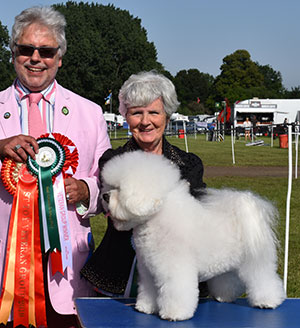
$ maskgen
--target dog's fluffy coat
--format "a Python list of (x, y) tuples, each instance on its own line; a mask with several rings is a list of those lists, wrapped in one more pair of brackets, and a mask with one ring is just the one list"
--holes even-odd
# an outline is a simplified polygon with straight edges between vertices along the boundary
[(161, 318), (171, 320), (184, 320), (192, 317), (198, 304), (198, 281), (207, 281), (210, 295), (221, 302), (232, 302), (245, 291), (251, 306), (263, 308), (275, 308), (283, 302), (285, 295), (282, 282), (277, 273), (277, 240), (273, 230), (277, 215), (275, 207), (268, 201), (248, 191), (222, 190), (207, 189), (207, 193), (199, 201), (190, 195), (188, 183), (180, 178), (180, 170), (165, 157), (138, 151), (117, 156), (108, 162), (101, 173), (105, 183), (110, 186), (108, 207), (117, 230), (133, 230), (133, 234), (138, 264), (139, 280), (136, 309), (145, 313), (158, 313)]

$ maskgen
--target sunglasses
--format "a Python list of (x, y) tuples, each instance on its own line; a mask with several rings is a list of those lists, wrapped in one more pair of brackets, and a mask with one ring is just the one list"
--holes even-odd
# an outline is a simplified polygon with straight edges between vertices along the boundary
[(58, 48), (50, 47), (46, 47), (48, 46), (42, 47), (37, 47), (29, 45), (24, 45), (15, 43), (15, 45), (18, 49), (18, 51), (19, 55), (31, 57), (36, 49), (38, 51), (41, 58), (53, 58), (56, 54), (60, 46), (56, 47)]

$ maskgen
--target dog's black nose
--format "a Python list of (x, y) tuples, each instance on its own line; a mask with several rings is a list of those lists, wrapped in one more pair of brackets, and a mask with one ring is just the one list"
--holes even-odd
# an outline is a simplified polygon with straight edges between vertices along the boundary
[(107, 203), (109, 203), (110, 194), (108, 193), (104, 193), (102, 196), (103, 200)]

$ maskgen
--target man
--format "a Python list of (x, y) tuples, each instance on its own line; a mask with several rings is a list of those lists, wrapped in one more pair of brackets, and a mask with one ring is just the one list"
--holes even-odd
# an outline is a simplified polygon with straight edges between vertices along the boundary
[[(28, 156), (35, 157), (39, 147), (35, 138), (44, 133), (59, 133), (69, 138), (76, 145), (79, 155), (79, 163), (75, 175), (65, 180), (65, 189), (68, 207), (68, 213), (72, 244), (73, 269), (67, 267), (65, 276), (58, 273), (52, 275), (50, 265), (48, 260), (46, 298), (48, 326), (67, 327), (75, 326), (75, 310), (73, 301), (76, 297), (93, 295), (91, 288), (80, 276), (79, 271), (86, 261), (89, 251), (88, 238), (90, 234), (89, 217), (97, 213), (97, 200), (99, 192), (98, 169), (98, 160), (106, 149), (110, 147), (106, 124), (100, 107), (88, 100), (75, 94), (59, 85), (55, 79), (58, 68), (62, 66), (62, 58), (66, 50), (66, 43), (64, 30), (66, 23), (64, 17), (52, 8), (46, 7), (34, 7), (25, 10), (15, 18), (10, 45), (12, 53), (12, 58), (17, 77), (12, 86), (0, 93), (0, 150), (1, 166), (4, 158), (8, 157), (17, 162), (25, 162)], [(2, 288), (7, 240), (13, 197), (5, 190), (1, 180), (0, 185), (0, 283)], [(32, 119), (29, 110), (29, 95), (41, 93), (42, 97), (38, 104), (40, 123), (31, 123)], [(41, 131), (35, 132), (31, 129), (41, 127)]]

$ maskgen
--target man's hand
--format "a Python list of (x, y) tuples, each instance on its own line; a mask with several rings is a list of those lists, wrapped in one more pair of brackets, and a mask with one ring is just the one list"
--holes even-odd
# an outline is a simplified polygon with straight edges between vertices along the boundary
[(25, 135), (20, 134), (20, 135), (15, 136), (0, 140), (0, 156), (2, 161), (6, 156), (17, 162), (25, 162), (29, 154), (35, 160), (35, 155), (38, 151), (39, 147), (37, 141), (33, 137)]
[(75, 179), (76, 178), (67, 178), (65, 181), (65, 189), (67, 200), (69, 204), (75, 204), (73, 203), (81, 202), (88, 207), (89, 203), (89, 190), (87, 185), (84, 181)]

